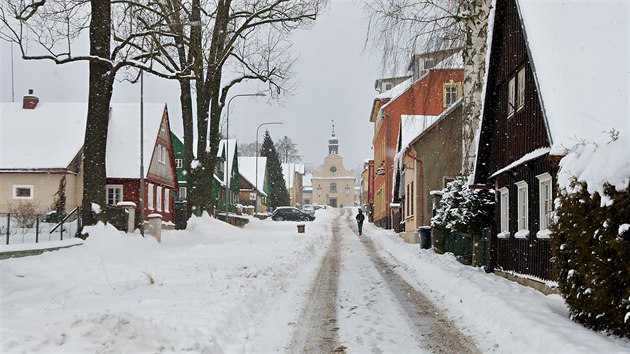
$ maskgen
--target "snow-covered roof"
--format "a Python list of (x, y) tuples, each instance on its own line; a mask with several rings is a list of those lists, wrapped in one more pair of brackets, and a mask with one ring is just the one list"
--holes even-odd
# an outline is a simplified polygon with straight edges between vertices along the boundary
[[(136, 103), (111, 103), (110, 116), (107, 143), (107, 152), (106, 161), (107, 177), (114, 178), (138, 178), (140, 167), (140, 105)], [(144, 128), (143, 143), (143, 164), (145, 177), (147, 175), (150, 165), (152, 156), (166, 104), (150, 103), (144, 103), (143, 124)]]
[(537, 158), (545, 155), (549, 153), (550, 149), (548, 148), (540, 148), (524, 155), (519, 159), (493, 173), (491, 176), (492, 177), (496, 176), (517, 166), (523, 163)]
[[(83, 146), (87, 117), (87, 103), (41, 102), (33, 109), (22, 109), (22, 103), (0, 103), (0, 169), (35, 169), (66, 168)], [(107, 177), (137, 178), (140, 168), (140, 122), (140, 108), (138, 103), (111, 103), (106, 159)], [(145, 176), (148, 171), (165, 107), (164, 104), (144, 103), (144, 164)]]
[(436, 65), (429, 70), (440, 69), (464, 69), (463, 56), (463, 51), (458, 51), (441, 61)]
[(411, 78), (407, 79), (401, 83), (382, 93), (376, 96), (375, 99), (391, 99), (400, 95), (406, 91), (407, 89), (411, 87), (413, 82), (413, 78), (409, 77)]
[(304, 175), (305, 171), (305, 166), (304, 164), (294, 163), (283, 163), (282, 168), (284, 179), (286, 182), (287, 188), (293, 188), (294, 174), (296, 172), (303, 175)]
[[(229, 169), (232, 170), (233, 165), (234, 157), (236, 153), (237, 143), (237, 139), (222, 139), (219, 143), (219, 147), (217, 153), (217, 157), (222, 157), (227, 143), (228, 152), (227, 157), (227, 161), (229, 161)], [(224, 171), (224, 175), (218, 177), (222, 177), (222, 180), (225, 185), (225, 181), (228, 180), (231, 175), (228, 170), (227, 167), (223, 169)], [(239, 164), (239, 171), (240, 169), (240, 162)]]
[(303, 177), (303, 186), (306, 190), (307, 187), (311, 187), (312, 189), (312, 174), (310, 173), (306, 173)]
[[(256, 186), (256, 157), (238, 157), (238, 163), (239, 173), (246, 179)], [(263, 191), (265, 175), (267, 158), (265, 157), (258, 157), (258, 179), (257, 188), (261, 194), (265, 195), (267, 194)]]
[(552, 141), (552, 154), (565, 154), (565, 147), (573, 147), (578, 139), (595, 139), (603, 132), (615, 128), (628, 135), (628, 1), (592, 1), (570, 0), (557, 1), (517, 0), (521, 15), (543, 109)]
[(83, 103), (56, 103), (40, 102), (35, 109), (22, 109), (22, 102), (17, 103), (0, 103), (0, 169), (30, 169), (67, 168), (72, 160), (83, 146), (87, 113), (87, 105)]

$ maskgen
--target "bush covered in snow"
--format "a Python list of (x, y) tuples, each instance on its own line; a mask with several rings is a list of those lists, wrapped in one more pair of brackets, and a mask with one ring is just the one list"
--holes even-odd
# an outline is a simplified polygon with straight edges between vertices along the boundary
[[(553, 259), (560, 289), (569, 307), (572, 319), (594, 330), (605, 331), (630, 338), (630, 186), (621, 191), (608, 184), (603, 187), (603, 197), (597, 192), (591, 194), (586, 182), (573, 180), (567, 189), (562, 190), (556, 204), (556, 220), (551, 226)], [(601, 203), (602, 198), (611, 200), (607, 203)]]
[(442, 194), (442, 199), (438, 204), (436, 214), (432, 219), (431, 224), (432, 228), (448, 233), (453, 232), (462, 232), (477, 235), (481, 233), (482, 228), (489, 226), (493, 222), (494, 206), (495, 202), (493, 192), (489, 190), (470, 189), (466, 178), (460, 176), (453, 181), (448, 183)]

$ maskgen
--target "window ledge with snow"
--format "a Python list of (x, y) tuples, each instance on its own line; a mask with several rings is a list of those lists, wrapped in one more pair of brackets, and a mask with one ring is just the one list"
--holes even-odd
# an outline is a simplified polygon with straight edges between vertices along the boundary
[(536, 237), (539, 239), (549, 239), (551, 235), (551, 231), (548, 229), (543, 229), (545, 230), (541, 230), (536, 233)]
[(515, 238), (522, 239), (526, 239), (530, 234), (529, 230), (523, 229), (515, 233)]
[(496, 236), (499, 238), (502, 239), (508, 239), (510, 237), (510, 233), (509, 231), (505, 231), (500, 233)]

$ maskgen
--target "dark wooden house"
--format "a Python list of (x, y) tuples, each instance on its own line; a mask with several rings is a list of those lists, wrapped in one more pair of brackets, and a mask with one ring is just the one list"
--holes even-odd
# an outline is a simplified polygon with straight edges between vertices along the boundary
[[(622, 20), (617, 13), (625, 12), (611, 4), (602, 7), (582, 2), (572, 2), (568, 5), (527, 0), (504, 0), (496, 3), (489, 54), (489, 62), (474, 178), (476, 184), (485, 184), (497, 192), (496, 222), (492, 227), (492, 263), (498, 270), (540, 280), (552, 280), (549, 224), (553, 214), (553, 196), (557, 194), (556, 185), (559, 161), (572, 144), (607, 130), (619, 122), (610, 121), (612, 116), (622, 116), (624, 98), (614, 91), (616, 86), (625, 87), (628, 81), (613, 83), (614, 74), (606, 78), (604, 71), (623, 68), (623, 58), (627, 59), (627, 44), (621, 36), (608, 36), (612, 28), (624, 33)], [(606, 53), (606, 58), (621, 55), (603, 66), (599, 53)]]

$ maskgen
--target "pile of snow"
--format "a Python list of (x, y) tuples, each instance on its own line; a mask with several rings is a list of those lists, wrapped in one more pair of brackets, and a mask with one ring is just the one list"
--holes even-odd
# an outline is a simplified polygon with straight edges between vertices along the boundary
[[(85, 229), (90, 235), (82, 246), (47, 253), (34, 257), (9, 259), (0, 261), (2, 324), (2, 352), (178, 352), (189, 351), (213, 353), (259, 351), (263, 342), (255, 342), (250, 338), (261, 338), (259, 332), (278, 330), (266, 320), (265, 312), (272, 308), (287, 317), (282, 325), (295, 320), (300, 304), (298, 300), (285, 297), (307, 287), (321, 256), (329, 244), (330, 213), (318, 211), (317, 222), (306, 223), (306, 234), (297, 234), (296, 223), (253, 219), (243, 230), (206, 216), (190, 219), (187, 231), (163, 231), (161, 245), (151, 237), (121, 233), (109, 225), (100, 224)], [(291, 335), (284, 332), (262, 338), (279, 338), (278, 343), (283, 343), (282, 337)]]

